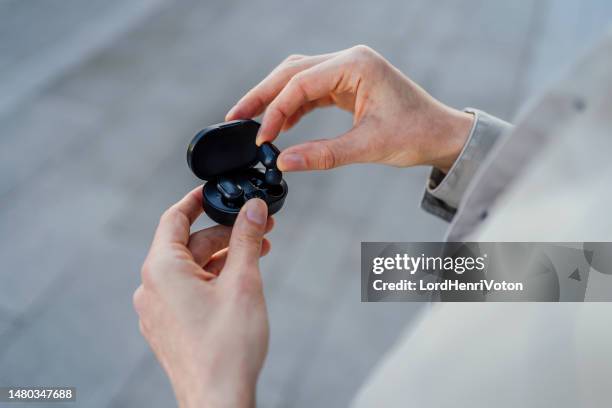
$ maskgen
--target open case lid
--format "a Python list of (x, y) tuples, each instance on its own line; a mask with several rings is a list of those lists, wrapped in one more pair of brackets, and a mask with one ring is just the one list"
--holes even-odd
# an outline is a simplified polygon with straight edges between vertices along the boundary
[(251, 120), (236, 120), (210, 126), (197, 133), (190, 143), (187, 153), (187, 161), (190, 168), (197, 177), (204, 180), (209, 180), (222, 174), (254, 166), (257, 162), (257, 148), (255, 141), (259, 126), (258, 122)]

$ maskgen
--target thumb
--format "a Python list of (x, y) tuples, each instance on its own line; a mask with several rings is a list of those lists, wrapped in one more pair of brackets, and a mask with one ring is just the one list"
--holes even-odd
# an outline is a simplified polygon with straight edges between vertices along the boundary
[(235, 276), (240, 276), (258, 266), (263, 238), (265, 232), (267, 221), (268, 211), (265, 201), (255, 198), (247, 201), (240, 211), (233, 228), (231, 235), (226, 263), (220, 276), (220, 278)]
[(363, 125), (352, 129), (348, 132), (334, 139), (325, 139), (310, 141), (302, 144), (296, 145), (284, 150), (278, 157), (277, 162), (280, 171), (326, 170), (349, 164), (367, 161), (368, 149), (367, 145), (368, 131)]

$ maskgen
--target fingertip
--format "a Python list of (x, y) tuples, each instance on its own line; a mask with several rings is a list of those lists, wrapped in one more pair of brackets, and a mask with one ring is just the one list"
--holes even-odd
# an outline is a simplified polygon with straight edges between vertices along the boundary
[(231, 113), (226, 115), (224, 120), (227, 122), (236, 120), (241, 119), (245, 119), (245, 117), (243, 115), (235, 113)]
[(239, 115), (238, 107), (238, 103), (237, 105), (234, 105), (227, 113), (225, 117), (225, 121), (229, 121), (237, 119)]
[(259, 146), (264, 143), (269, 142), (273, 142), (276, 138), (280, 130), (280, 126), (277, 128), (275, 123), (274, 112), (266, 111), (261, 121), (261, 125), (258, 131), (256, 138), (256, 144)]
[(262, 144), (273, 140), (273, 139), (270, 138), (263, 135), (264, 134), (259, 133), (256, 137), (256, 141), (255, 142), (257, 146), (261, 146)]
[(268, 215), (268, 209), (266, 203), (262, 200), (258, 198), (253, 198), (246, 202), (244, 211), (248, 220), (253, 223), (262, 226), (267, 223)]
[(201, 204), (203, 199), (203, 189), (201, 185), (192, 189), (188, 194), (189, 195), (191, 195), (195, 200)]
[(303, 154), (298, 153), (289, 151), (285, 151), (280, 154), (277, 161), (277, 165), (280, 171), (300, 171), (307, 170), (307, 165), (306, 160)]
[(181, 200), (174, 204), (163, 213), (161, 217), (154, 237), (154, 241), (160, 243), (179, 243), (185, 246), (188, 242), (190, 233), (190, 227), (200, 215), (203, 211), (202, 200), (202, 187), (196, 187), (184, 196)]

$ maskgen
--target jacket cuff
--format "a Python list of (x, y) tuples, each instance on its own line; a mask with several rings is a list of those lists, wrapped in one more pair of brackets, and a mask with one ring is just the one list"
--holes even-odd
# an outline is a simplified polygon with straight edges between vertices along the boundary
[(479, 167), (496, 142), (505, 131), (512, 128), (512, 125), (482, 111), (466, 107), (463, 111), (471, 113), (475, 116), (471, 131), (461, 152), (447, 174), (442, 173), (439, 169), (433, 168), (430, 174), (421, 204), (424, 210), (447, 221), (451, 221), (468, 186)]

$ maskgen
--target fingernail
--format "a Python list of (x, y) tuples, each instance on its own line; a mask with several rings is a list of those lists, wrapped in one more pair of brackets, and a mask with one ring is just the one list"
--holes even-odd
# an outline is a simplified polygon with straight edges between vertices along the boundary
[(267, 212), (265, 203), (259, 199), (252, 199), (247, 202), (247, 209), (246, 214), (248, 219), (253, 222), (259, 225), (264, 225), (267, 221)]
[(256, 136), (256, 140), (255, 142), (257, 146), (260, 146), (264, 141), (264, 139), (260, 131), (259, 130)]
[(303, 155), (296, 153), (287, 153), (280, 156), (280, 161), (279, 165), (281, 168), (279, 169), (283, 171), (286, 170), (292, 171), (299, 170), (306, 170), (307, 166)]

